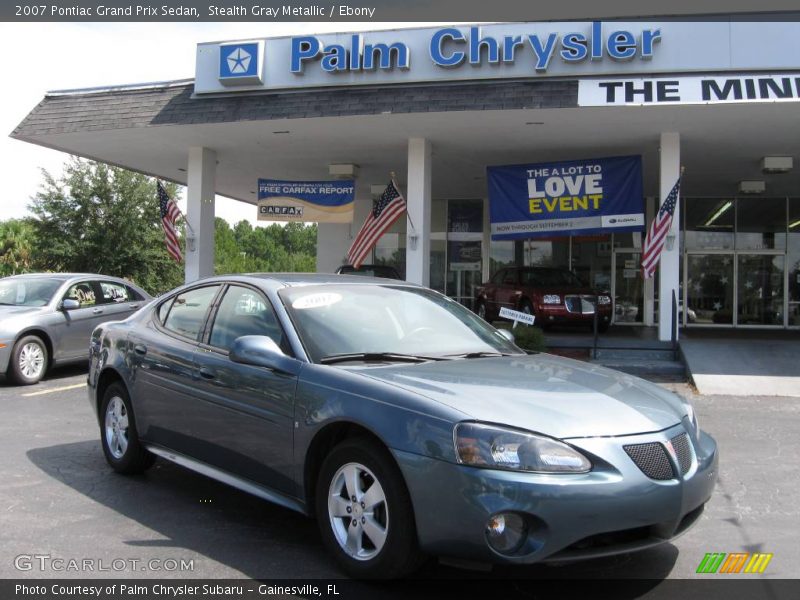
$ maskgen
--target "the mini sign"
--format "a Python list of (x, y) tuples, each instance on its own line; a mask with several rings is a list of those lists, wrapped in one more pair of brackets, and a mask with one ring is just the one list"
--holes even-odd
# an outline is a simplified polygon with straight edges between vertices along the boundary
[(800, 102), (800, 73), (718, 76), (702, 76), (659, 78), (601, 79), (587, 79), (579, 81), (578, 106), (632, 106), (736, 103)]
[(347, 223), (352, 222), (354, 201), (355, 184), (354, 180), (312, 181), (289, 181), (265, 179), (258, 179), (258, 219), (272, 221)]
[(502, 307), (499, 312), (499, 317), (514, 321), (512, 328), (516, 326), (518, 322), (521, 322), (531, 326), (534, 325), (535, 316), (524, 312), (512, 310), (505, 307)]

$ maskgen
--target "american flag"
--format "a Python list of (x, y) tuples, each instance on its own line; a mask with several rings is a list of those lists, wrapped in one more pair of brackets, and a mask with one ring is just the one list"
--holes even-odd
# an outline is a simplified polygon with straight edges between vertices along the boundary
[(670, 230), (675, 209), (678, 200), (681, 177), (679, 177), (669, 194), (662, 204), (648, 231), (643, 247), (642, 268), (644, 279), (653, 277), (663, 249), (667, 235)]
[(406, 202), (392, 179), (381, 195), (356, 236), (348, 252), (347, 258), (349, 263), (357, 269), (380, 238), (406, 210)]
[(182, 263), (182, 254), (175, 226), (176, 221), (182, 214), (174, 201), (168, 195), (162, 183), (158, 180), (157, 185), (157, 190), (159, 202), (162, 227), (164, 229), (166, 246), (169, 254), (178, 263)]

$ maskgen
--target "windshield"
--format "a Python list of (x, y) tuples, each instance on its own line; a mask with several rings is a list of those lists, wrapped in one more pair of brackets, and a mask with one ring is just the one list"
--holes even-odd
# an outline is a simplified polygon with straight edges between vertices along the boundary
[(447, 297), (427, 289), (374, 284), (339, 284), (332, 285), (285, 288), (279, 294), (312, 361), (319, 362), (324, 358), (342, 354), (376, 354), (387, 353), (426, 356), (444, 356), (470, 353), (520, 353), (520, 351), (497, 331), (464, 307)]
[(28, 278), (8, 277), (0, 280), (0, 305), (26, 306), (35, 307), (47, 305), (62, 284), (62, 280), (50, 278)]
[(536, 287), (575, 288), (581, 288), (585, 285), (571, 271), (555, 269), (527, 269), (522, 272), (522, 281), (524, 285)]

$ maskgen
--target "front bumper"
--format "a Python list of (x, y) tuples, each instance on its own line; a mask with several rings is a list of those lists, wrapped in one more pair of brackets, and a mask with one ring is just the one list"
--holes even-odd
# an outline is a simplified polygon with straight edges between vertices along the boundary
[[(694, 524), (711, 494), (717, 478), (718, 458), (716, 442), (703, 432), (698, 439), (692, 435), (693, 461), (687, 473), (671, 480), (659, 481), (648, 478), (625, 453), (623, 445), (657, 441), (664, 443), (685, 430), (682, 424), (661, 432), (625, 437), (573, 439), (568, 442), (585, 452), (593, 462), (593, 471), (580, 475), (546, 475), (475, 468), (402, 452), (394, 453), (406, 480), (415, 510), (418, 537), (422, 550), (432, 554), (484, 562), (525, 564), (548, 560), (575, 560), (628, 552), (653, 546), (675, 538)], [(500, 555), (489, 546), (485, 533), (488, 517), (502, 512), (513, 512), (524, 516), (529, 528), (528, 541), (513, 555)]]
[[(553, 305), (542, 304), (537, 309), (537, 316), (543, 324), (591, 324), (594, 319), (594, 312), (570, 312), (563, 304)], [(598, 323), (610, 324), (613, 311), (611, 305), (600, 305), (597, 310)]]

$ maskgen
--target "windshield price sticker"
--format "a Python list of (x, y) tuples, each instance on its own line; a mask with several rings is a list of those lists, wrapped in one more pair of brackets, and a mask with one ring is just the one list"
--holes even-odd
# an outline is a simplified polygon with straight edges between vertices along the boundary
[(505, 307), (502, 307), (499, 312), (500, 317), (514, 321), (514, 328), (518, 322), (521, 322), (533, 326), (535, 318), (534, 315), (509, 309)]
[(319, 308), (333, 305), (342, 300), (342, 296), (337, 293), (317, 293), (304, 296), (297, 299), (292, 303), (292, 307), (296, 309), (308, 309)]

